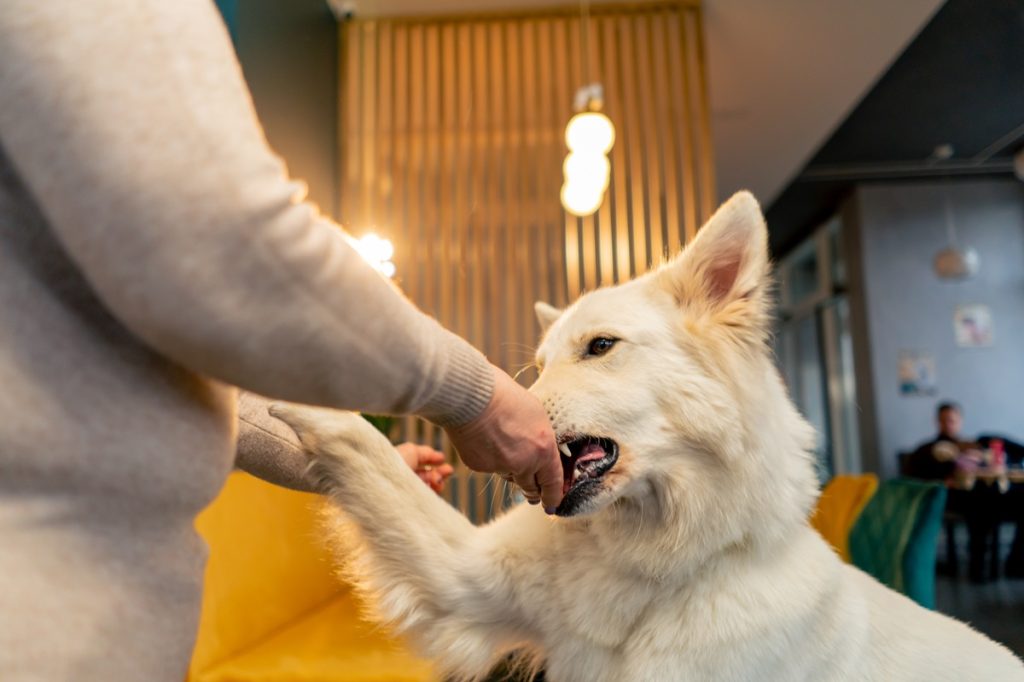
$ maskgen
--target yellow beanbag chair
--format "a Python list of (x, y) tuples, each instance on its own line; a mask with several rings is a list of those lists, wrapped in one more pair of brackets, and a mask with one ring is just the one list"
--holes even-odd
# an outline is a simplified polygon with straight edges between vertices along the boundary
[(847, 562), (851, 562), (848, 540), (850, 530), (865, 506), (878, 488), (878, 478), (873, 473), (858, 475), (836, 475), (824, 488), (810, 520), (811, 525), (835, 548), (842, 559)]
[(318, 539), (317, 514), (318, 497), (273, 486), (244, 473), (233, 472), (219, 497), (197, 518), (196, 527), (210, 547), (198, 638), (189, 670), (188, 682), (422, 682), (434, 679), (429, 662), (416, 658), (379, 627), (359, 618), (360, 606), (347, 587), (333, 573), (331, 560)]

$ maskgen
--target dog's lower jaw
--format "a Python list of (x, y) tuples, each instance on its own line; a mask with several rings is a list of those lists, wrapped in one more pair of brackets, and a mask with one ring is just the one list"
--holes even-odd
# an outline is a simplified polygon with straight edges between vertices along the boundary
[(556, 515), (560, 517), (571, 517), (584, 514), (595, 509), (599, 503), (599, 497), (605, 493), (603, 482), (599, 479), (581, 482), (570, 489), (556, 509)]

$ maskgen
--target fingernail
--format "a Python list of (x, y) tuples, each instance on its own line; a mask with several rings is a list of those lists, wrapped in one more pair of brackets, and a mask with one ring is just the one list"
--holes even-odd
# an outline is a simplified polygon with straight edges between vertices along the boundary
[(545, 507), (544, 510), (546, 514), (550, 515), (554, 515), (556, 512), (556, 508), (554, 507)]

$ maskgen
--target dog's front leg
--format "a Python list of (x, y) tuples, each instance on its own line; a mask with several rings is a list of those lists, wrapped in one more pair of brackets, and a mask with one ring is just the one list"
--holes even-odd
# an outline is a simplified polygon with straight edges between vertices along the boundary
[(434, 659), (446, 674), (468, 679), (484, 675), (498, 656), (530, 638), (501, 566), (490, 554), (489, 528), (477, 528), (423, 484), (384, 437), (357, 414), (279, 403), (270, 412), (293, 427), (311, 457), (311, 476), (337, 509), (331, 533), (345, 540), (339, 543), (341, 558), (357, 587), (369, 596), (380, 617), (405, 635), (422, 654)]

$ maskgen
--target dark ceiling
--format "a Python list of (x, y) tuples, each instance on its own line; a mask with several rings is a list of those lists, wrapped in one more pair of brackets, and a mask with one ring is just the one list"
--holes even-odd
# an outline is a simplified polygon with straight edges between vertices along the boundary
[[(781, 257), (831, 215), (857, 182), (977, 176), (1011, 176), (1013, 153), (1024, 144), (1024, 0), (948, 0), (896, 61), (767, 210), (773, 253)], [(953, 154), (948, 160), (934, 157), (936, 147), (943, 144), (952, 144)]]

